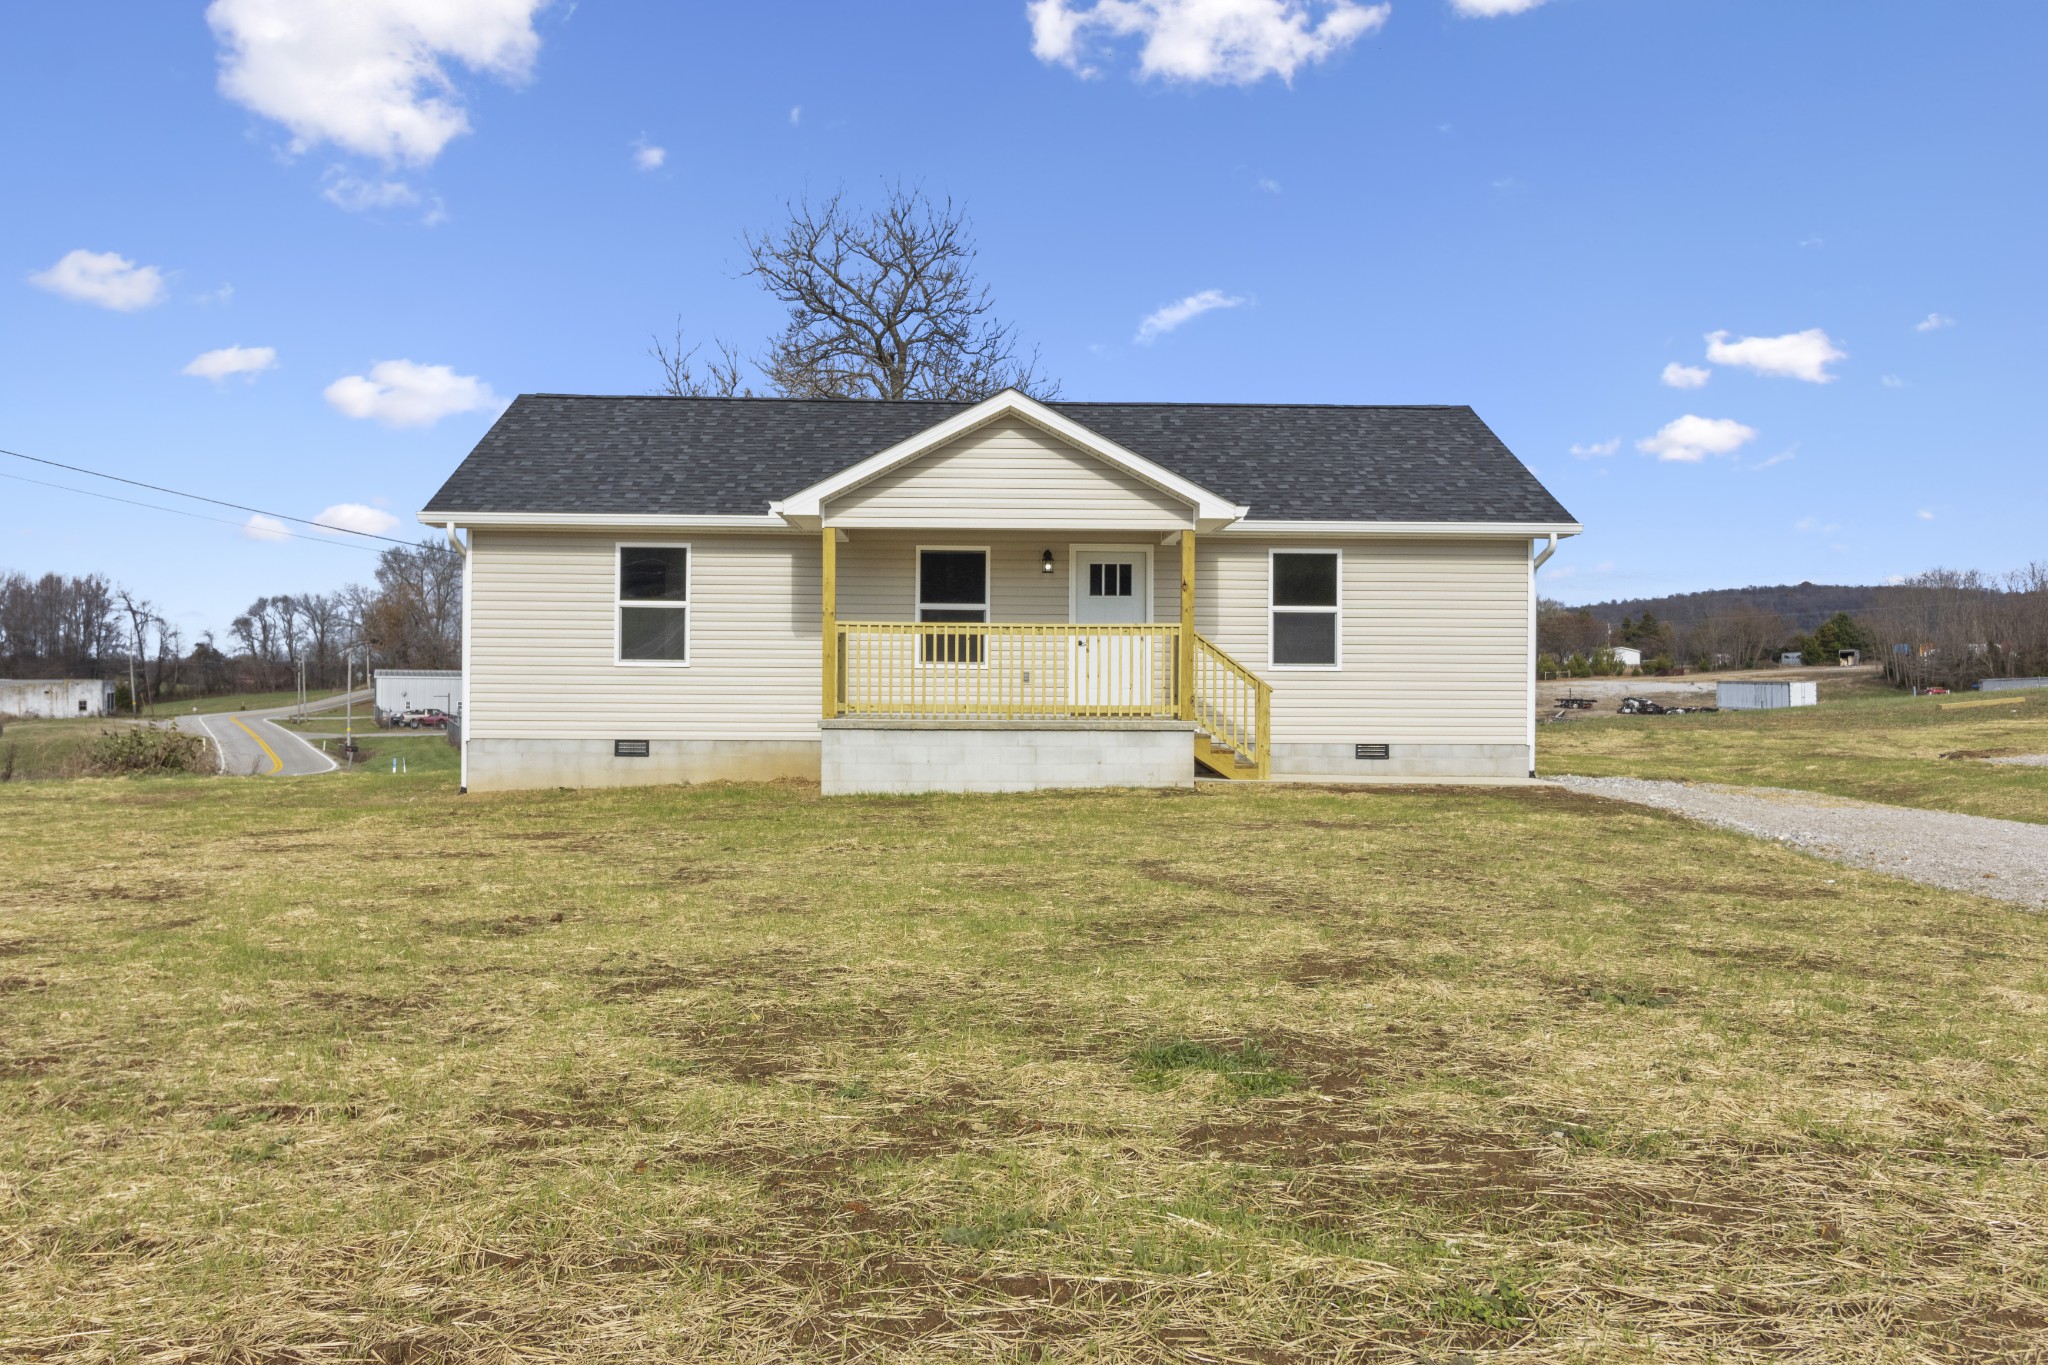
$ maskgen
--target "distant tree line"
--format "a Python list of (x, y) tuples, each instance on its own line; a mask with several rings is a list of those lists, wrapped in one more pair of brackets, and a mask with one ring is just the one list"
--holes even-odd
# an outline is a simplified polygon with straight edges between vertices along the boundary
[(1785, 653), (1795, 653), (1808, 665), (1834, 664), (1843, 650), (1855, 650), (1898, 685), (1968, 687), (1984, 677), (2048, 676), (2048, 562), (2001, 576), (1940, 568), (1893, 585), (1818, 589), (1836, 600), (1851, 593), (1861, 605), (1853, 612), (1841, 608), (1807, 625), (1802, 619), (1762, 604), (1780, 595), (1806, 602), (1811, 583), (1783, 589), (1745, 589), (1656, 600), (1684, 604), (1687, 613), (1674, 619), (1661, 616), (1647, 606), (1615, 618), (1603, 610), (1615, 604), (1573, 607), (1545, 598), (1538, 602), (1538, 670), (1573, 677), (1621, 670), (1610, 652), (1619, 644), (1641, 649), (1645, 672), (1679, 667), (1744, 668), (1777, 661)]
[(241, 691), (273, 691), (294, 688), (302, 672), (309, 688), (331, 689), (345, 683), (352, 658), (358, 679), (365, 668), (459, 669), (462, 556), (444, 541), (386, 549), (379, 556), (373, 584), (352, 584), (330, 593), (283, 593), (259, 597), (231, 622), (224, 642), (209, 630), (190, 643), (154, 604), (100, 576), (0, 574), (0, 675), (16, 678), (90, 677), (116, 679), (124, 707)]

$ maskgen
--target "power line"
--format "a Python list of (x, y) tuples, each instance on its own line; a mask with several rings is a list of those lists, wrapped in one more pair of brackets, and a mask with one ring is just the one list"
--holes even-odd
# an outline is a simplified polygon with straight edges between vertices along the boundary
[[(16, 481), (78, 494), (225, 525), (247, 528), (244, 523), (181, 509), (176, 509), (96, 492), (0, 472), (0, 477)], [(353, 542), (340, 542), (289, 531), (281, 527), (265, 533), (291, 537), (338, 547), (359, 549), (381, 554), (372, 547)]]
[[(412, 548), (413, 542), (305, 518), (269, 511), (127, 478), (0, 448), (0, 454), (48, 466), (210, 504), (339, 532)], [(156, 508), (167, 512), (175, 509)]]

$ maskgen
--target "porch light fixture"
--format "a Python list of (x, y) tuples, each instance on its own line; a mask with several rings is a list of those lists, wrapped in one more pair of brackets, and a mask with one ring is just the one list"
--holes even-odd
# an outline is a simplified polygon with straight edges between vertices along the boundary
[(1043, 552), (1041, 563), (1041, 571), (1046, 574), (1052, 574), (1055, 570), (1052, 550), (1048, 549)]

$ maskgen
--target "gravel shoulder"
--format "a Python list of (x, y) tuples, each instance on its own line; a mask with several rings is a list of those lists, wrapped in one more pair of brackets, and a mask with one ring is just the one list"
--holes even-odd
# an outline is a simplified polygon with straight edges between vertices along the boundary
[(1696, 820), (1783, 843), (1824, 858), (1928, 884), (2008, 901), (2033, 909), (2048, 908), (2048, 826), (1947, 812), (1880, 805), (1810, 792), (1771, 788), (1747, 788), (1632, 778), (1566, 777), (1551, 779), (1572, 790), (1669, 811)]
[(1999, 764), (2025, 766), (2033, 766), (2048, 767), (2048, 754), (2034, 754), (1991, 758), (1985, 761)]

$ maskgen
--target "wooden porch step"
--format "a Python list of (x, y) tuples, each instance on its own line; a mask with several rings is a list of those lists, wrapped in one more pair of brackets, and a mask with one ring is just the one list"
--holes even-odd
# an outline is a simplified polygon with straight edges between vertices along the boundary
[(1243, 760), (1230, 745), (1216, 743), (1209, 735), (1198, 733), (1194, 736), (1194, 758), (1197, 763), (1217, 776), (1231, 780), (1250, 780), (1256, 777), (1256, 765)]

